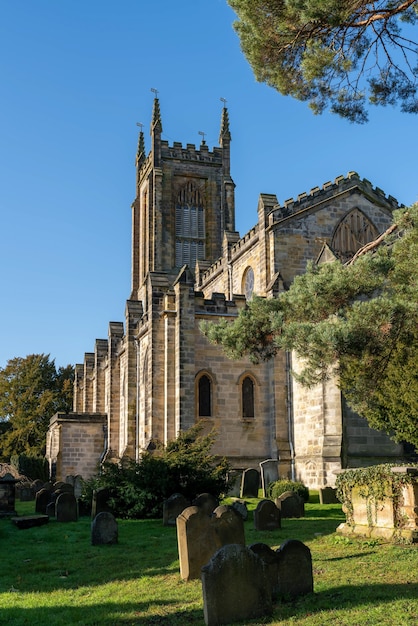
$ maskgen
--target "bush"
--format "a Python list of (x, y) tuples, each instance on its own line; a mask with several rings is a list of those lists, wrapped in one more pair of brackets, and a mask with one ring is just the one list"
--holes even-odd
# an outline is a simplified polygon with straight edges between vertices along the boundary
[(188, 431), (180, 433), (177, 439), (169, 442), (165, 448), (161, 446), (151, 453), (147, 451), (143, 454), (139, 463), (128, 459), (119, 464), (109, 463), (103, 464), (100, 474), (85, 482), (82, 499), (87, 503), (91, 503), (93, 490), (104, 487), (108, 488), (111, 494), (109, 504), (116, 517), (136, 519), (161, 517), (162, 513), (163, 501), (177, 491), (190, 500), (201, 493), (208, 492), (218, 498), (227, 491), (227, 475), (230, 468), (226, 459), (218, 459), (209, 453), (215, 438), (215, 430), (202, 437), (200, 425), (196, 425)]
[(288, 480), (286, 479), (280, 479), (280, 480), (273, 482), (268, 485), (268, 496), (274, 500), (287, 491), (294, 491), (303, 498), (304, 502), (309, 502), (309, 488), (305, 486), (302, 482)]

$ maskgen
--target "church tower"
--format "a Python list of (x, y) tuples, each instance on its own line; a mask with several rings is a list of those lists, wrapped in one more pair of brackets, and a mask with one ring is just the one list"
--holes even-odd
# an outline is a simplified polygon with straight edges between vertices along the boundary
[(162, 272), (176, 276), (185, 264), (194, 273), (197, 260), (200, 266), (208, 266), (221, 256), (224, 233), (235, 230), (235, 216), (234, 185), (230, 172), (230, 144), (231, 140), (228, 112), (224, 105), (222, 112), (219, 146), (210, 151), (203, 138), (198, 148), (193, 144), (187, 144), (185, 148), (179, 141), (170, 146), (162, 137), (163, 130), (159, 99), (155, 96), (150, 130), (151, 146), (149, 154), (145, 155), (145, 144), (142, 128), (139, 134), (138, 149), (136, 159), (136, 197), (132, 207), (132, 300), (144, 300), (144, 284), (150, 272)]

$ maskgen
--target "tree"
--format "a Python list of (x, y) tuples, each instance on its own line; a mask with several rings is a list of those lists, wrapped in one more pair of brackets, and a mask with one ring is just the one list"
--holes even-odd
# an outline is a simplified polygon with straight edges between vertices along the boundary
[(417, 57), (417, 44), (408, 37), (418, 18), (418, 4), (416, 0), (377, 0), (369, 3), (364, 0), (252, 0), (227, 0), (240, 19), (233, 24), (240, 38), (242, 49), (254, 72), (256, 79), (274, 88), (284, 95), (290, 95), (309, 104), (315, 113), (321, 113), (328, 105), (333, 112), (354, 122), (362, 123), (367, 121), (366, 102), (377, 105), (401, 103), (401, 109), (406, 112), (418, 113), (417, 82), (418, 72)]
[(45, 451), (45, 440), (50, 418), (58, 411), (69, 411), (72, 407), (72, 401), (74, 370), (70, 365), (56, 369), (54, 361), (49, 359), (49, 355), (35, 354), (23, 358), (19, 357), (9, 360), (5, 368), (0, 368), (0, 424), (2, 428), (0, 432), (0, 454), (5, 459), (17, 454), (43, 455)]
[(254, 298), (233, 323), (203, 324), (202, 330), (212, 342), (221, 344), (228, 355), (235, 359), (246, 354), (255, 362), (271, 358), (281, 349), (294, 351), (302, 358), (303, 366), (297, 377), (303, 385), (311, 386), (336, 375), (341, 389), (349, 405), (359, 414), (367, 419), (371, 427), (387, 432), (396, 440), (410, 443), (418, 448), (418, 204), (410, 208), (396, 211), (394, 224), (384, 235), (358, 252), (352, 260), (344, 265), (337, 261), (320, 265), (309, 264), (306, 274), (296, 277), (289, 290), (275, 299)]

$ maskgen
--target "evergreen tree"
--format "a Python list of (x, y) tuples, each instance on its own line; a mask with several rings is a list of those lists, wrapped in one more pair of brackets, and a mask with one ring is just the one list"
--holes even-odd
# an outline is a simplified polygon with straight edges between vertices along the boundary
[(9, 360), (5, 368), (0, 368), (0, 423), (2, 427), (0, 431), (0, 453), (2, 458), (6, 460), (11, 456), (20, 454), (43, 455), (45, 451), (45, 440), (50, 418), (58, 411), (69, 411), (72, 407), (72, 402), (74, 370), (72, 366), (56, 368), (54, 362), (49, 359), (49, 355), (37, 354), (29, 355), (24, 358), (19, 357)]
[(257, 80), (275, 88), (281, 93), (308, 102), (315, 113), (320, 113), (329, 105), (334, 112), (355, 122), (367, 121), (366, 102), (383, 105), (401, 103), (401, 110), (418, 113), (417, 82), (417, 44), (409, 38), (418, 18), (418, 3), (414, 0), (382, 0), (370, 2), (363, 0), (253, 0), (227, 0), (239, 19), (234, 25), (240, 39), (242, 49), (253, 70)]
[(356, 412), (367, 419), (371, 427), (388, 432), (395, 440), (412, 443), (418, 450), (418, 205), (395, 212), (395, 222), (386, 234), (357, 253), (351, 261), (344, 265), (337, 261), (320, 265), (310, 264), (305, 274), (296, 277), (290, 288), (276, 299), (253, 298), (234, 323), (202, 324), (202, 330), (212, 342), (221, 344), (228, 355), (235, 359), (246, 354), (255, 362), (273, 357), (279, 349), (294, 350), (302, 359), (303, 367), (297, 376), (301, 383), (310, 386), (336, 375), (347, 402)]

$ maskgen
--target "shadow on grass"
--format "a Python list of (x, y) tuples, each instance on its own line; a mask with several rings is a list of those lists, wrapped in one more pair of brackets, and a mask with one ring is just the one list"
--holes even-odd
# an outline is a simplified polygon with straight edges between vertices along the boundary
[[(186, 624), (204, 626), (203, 609), (175, 610), (174, 604), (179, 603), (167, 598), (145, 603), (107, 603), (105, 612), (102, 605), (92, 605), (81, 607), (72, 606), (42, 607), (27, 609), (17, 608), (0, 609), (0, 624), (11, 626), (21, 626), (29, 624), (48, 624), (48, 626), (61, 626), (65, 624), (77, 624), (85, 626), (112, 626), (134, 625), (149, 626), (155, 625), (170, 626), (182, 626)], [(293, 602), (275, 604), (272, 618), (265, 618), (264, 623), (277, 623), (283, 619), (302, 620), (308, 616), (314, 617), (316, 613), (322, 613), (322, 618), (326, 619), (327, 610), (338, 620), (338, 611), (345, 612), (355, 608), (367, 611), (373, 607), (397, 600), (410, 600), (412, 610), (418, 596), (418, 584), (376, 584), (374, 585), (344, 585), (308, 595)], [(255, 623), (255, 620), (244, 622), (248, 624)], [(416, 615), (411, 613), (412, 619)]]

